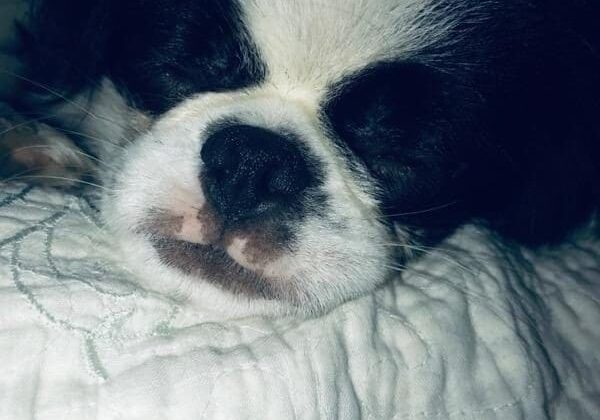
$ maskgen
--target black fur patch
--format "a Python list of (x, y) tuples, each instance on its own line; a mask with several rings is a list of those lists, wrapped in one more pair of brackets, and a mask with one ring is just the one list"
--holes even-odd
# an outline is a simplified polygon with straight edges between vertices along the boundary
[(453, 44), (423, 51), (411, 62), (379, 63), (333, 87), (331, 96), (325, 106), (324, 116), (346, 146), (380, 182), (385, 212), (405, 224), (441, 237), (462, 222), (476, 218), (485, 220), (502, 232), (528, 244), (538, 244), (559, 239), (570, 229), (587, 220), (600, 202), (600, 28), (589, 16), (600, 20), (600, 4), (582, 1), (544, 2), (487, 2), (484, 7), (475, 8), (475, 2), (463, 1), (456, 6), (467, 10), (452, 36)]
[(27, 62), (30, 70), (29, 78), (58, 91), (70, 94), (98, 83), (103, 76), (109, 77), (137, 107), (158, 115), (191, 95), (201, 92), (234, 90), (256, 84), (264, 78), (264, 68), (255, 49), (246, 35), (240, 21), (240, 12), (233, 1), (209, 0), (148, 1), (144, 0), (93, 0), (83, 1), (61, 0), (44, 0), (35, 3), (29, 28), (24, 37)]
[[(340, 92), (325, 106), (325, 115), (348, 149), (362, 161), (371, 174), (379, 181), (384, 214), (406, 223), (424, 225), (431, 229), (435, 227), (446, 230), (461, 222), (456, 211), (460, 206), (458, 201), (467, 198), (473, 180), (466, 177), (469, 154), (483, 154), (483, 147), (477, 147), (477, 140), (482, 131), (474, 117), (479, 99), (474, 92), (431, 67), (415, 62), (380, 63), (333, 88)], [(445, 210), (431, 217), (422, 210), (440, 207)], [(411, 218), (403, 218), (396, 215), (411, 213)], [(468, 151), (467, 146), (477, 149)]]

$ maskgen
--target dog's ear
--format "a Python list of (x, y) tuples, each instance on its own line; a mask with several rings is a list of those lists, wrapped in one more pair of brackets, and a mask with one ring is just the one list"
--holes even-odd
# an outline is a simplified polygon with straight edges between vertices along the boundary
[(84, 1), (62, 0), (32, 0), (28, 17), (19, 25), (20, 39), (20, 53), (25, 66), (25, 72), (22, 78), (23, 91), (37, 93), (50, 100), (59, 98), (51, 93), (72, 94), (89, 85), (91, 81), (98, 81), (106, 70), (106, 63), (105, 59), (112, 28), (117, 24), (111, 11), (115, 5), (115, 0), (88, 0)]
[[(491, 111), (497, 124), (492, 131), (497, 134), (495, 139), (509, 154), (511, 159), (503, 195), (506, 205), (494, 216), (500, 230), (523, 242), (531, 244), (560, 240), (566, 233), (589, 220), (591, 216), (600, 206), (600, 28), (596, 23), (600, 10), (597, 2), (581, 2), (582, 7), (575, 11), (569, 8), (573, 2), (553, 2), (555, 19), (544, 19), (543, 25), (547, 25), (544, 35), (523, 46), (522, 51), (510, 51), (511, 57), (521, 57), (510, 70), (511, 83), (495, 97), (494, 107)], [(593, 25), (588, 14), (595, 16)]]
[[(598, 143), (598, 135), (593, 138), (584, 130), (575, 130), (562, 140), (558, 146), (550, 145), (544, 151), (544, 141), (556, 141), (550, 137), (542, 137), (538, 139), (541, 143), (535, 146), (536, 151), (528, 154), (528, 159), (522, 163), (521, 177), (516, 177), (510, 182), (512, 191), (506, 195), (507, 199), (504, 207), (492, 217), (492, 221), (500, 232), (527, 245), (536, 245), (560, 241), (567, 233), (589, 221), (592, 214), (600, 208), (600, 189), (598, 185), (600, 178), (599, 160), (600, 156), (598, 144), (591, 144), (594, 139)], [(581, 136), (579, 139), (570, 136)]]

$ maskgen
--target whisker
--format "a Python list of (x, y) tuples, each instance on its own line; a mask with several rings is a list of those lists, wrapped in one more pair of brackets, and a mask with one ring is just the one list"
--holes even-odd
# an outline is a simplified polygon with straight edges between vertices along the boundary
[[(107, 143), (108, 145), (120, 150), (125, 151), (128, 149), (124, 146), (114, 142), (108, 139), (95, 136), (89, 134), (74, 130), (60, 127), (52, 127), (57, 130), (65, 133), (70, 134), (91, 140), (97, 141), (103, 143)], [(124, 140), (131, 144), (134, 140), (128, 140), (124, 138)]]
[[(110, 165), (98, 158), (90, 154), (86, 153), (81, 150), (77, 149), (70, 149), (70, 151), (74, 153), (96, 162), (98, 164), (112, 171), (116, 172), (117, 168)], [(25, 146), (16, 148), (11, 151), (0, 156), (0, 162), (4, 158), (8, 156), (12, 151), (20, 151), (32, 149), (58, 149), (58, 147), (53, 145), (33, 145), (29, 146)]]
[(440, 205), (422, 210), (416, 211), (406, 212), (400, 213), (386, 214), (384, 213), (383, 217), (399, 217), (417, 215), (433, 212), (447, 208), (452, 206), (458, 203), (458, 199), (450, 202)]
[(47, 168), (43, 167), (28, 167), (27, 169), (17, 173), (13, 174), (7, 178), (0, 178), (0, 182), (4, 183), (17, 181), (21, 179), (21, 176), (26, 174), (33, 173)]
[(399, 248), (397, 247), (411, 249), (428, 254), (432, 252), (442, 253), (459, 258), (463, 258), (476, 259), (485, 264), (488, 264), (492, 261), (496, 260), (495, 255), (490, 252), (488, 253), (469, 251), (454, 247), (449, 248), (448, 246), (444, 245), (434, 247), (430, 246), (398, 243), (393, 242), (391, 243), (386, 243), (380, 244), (386, 247)]
[(84, 115), (89, 116), (95, 119), (109, 123), (124, 130), (131, 129), (135, 130), (139, 134), (143, 133), (138, 128), (131, 126), (127, 126), (117, 123), (117, 122), (103, 116), (96, 114), (89, 109), (62, 94), (53, 88), (24, 76), (13, 72), (4, 68), (0, 68), (0, 72), (1, 72), (37, 87), (58, 98), (63, 100), (77, 109), (84, 113)]
[(79, 179), (66, 177), (46, 175), (24, 175), (17, 178), (11, 179), (11, 181), (23, 179), (41, 179), (58, 180), (71, 182), (91, 186), (100, 189), (108, 191), (115, 191), (114, 189), (110, 189), (99, 184)]
[[(12, 175), (7, 178), (0, 178), (0, 182), (5, 184), (11, 182), (15, 182), (23, 180), (32, 179), (52, 179), (70, 181), (77, 182), (81, 181), (95, 187), (107, 189), (107, 188), (97, 184), (87, 181), (79, 180), (75, 178), (71, 178), (49, 175), (28, 175), (26, 174), (35, 173), (48, 168), (40, 165), (39, 167), (31, 167), (27, 169)], [(65, 169), (82, 169), (78, 166), (70, 166), (66, 165), (61, 167)]]
[(45, 115), (43, 116), (37, 117), (26, 121), (20, 122), (14, 125), (12, 125), (8, 128), (2, 131), (0, 131), (0, 136), (4, 135), (8, 133), (21, 127), (23, 127), (36, 122), (43, 121), (43, 120), (52, 118), (52, 115)]
[(400, 272), (404, 272), (410, 269), (408, 266), (401, 264), (383, 264), (384, 267), (393, 271)]
[[(458, 268), (467, 273), (473, 276), (477, 276), (481, 272), (478, 272), (471, 268), (452, 258), (453, 255), (448, 252), (448, 250), (441, 248), (429, 248), (421, 246), (405, 244), (397, 243), (399, 244), (394, 244), (394, 246), (415, 251), (420, 252), (426, 255), (438, 256), (453, 266)], [(470, 253), (465, 253), (465, 256), (470, 256)], [(456, 257), (460, 255), (457, 253), (454, 256)]]
[(15, 73), (3, 68), (0, 68), (0, 72), (2, 72), (12, 77), (14, 77), (22, 81), (26, 82), (43, 90), (61, 99), (80, 110), (88, 115), (95, 116), (90, 111), (86, 109), (81, 105), (63, 95), (57, 91), (41, 83), (35, 81), (22, 75)]
[[(29, 168), (26, 170), (18, 173), (8, 178), (0, 179), (0, 183), (14, 182), (22, 180), (26, 181), (38, 179), (45, 180), (62, 180), (89, 186), (94, 187), (100, 190), (115, 193), (123, 191), (117, 188), (109, 188), (97, 183), (80, 179), (50, 175), (26, 175), (46, 168), (42, 167), (36, 167), (34, 168)], [(185, 208), (198, 211), (203, 210), (199, 207), (195, 206), (187, 200), (176, 196), (169, 197), (170, 202), (176, 202)], [(175, 211), (169, 206), (163, 208), (160, 205), (158, 208), (168, 212)]]

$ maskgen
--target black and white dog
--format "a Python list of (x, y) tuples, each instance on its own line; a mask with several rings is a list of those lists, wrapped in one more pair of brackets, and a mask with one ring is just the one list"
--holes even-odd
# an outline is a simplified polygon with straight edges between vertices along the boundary
[(52, 125), (73, 136), (41, 136), (36, 140), (51, 147), (14, 150), (14, 159), (69, 169), (95, 167), (92, 174), (102, 183), (101, 211), (141, 279), (152, 286), (237, 313), (297, 311), (315, 314), (372, 290), (390, 277), (393, 267), (410, 257), (412, 249), (435, 244), (465, 222), (482, 223), (514, 241), (531, 246), (559, 241), (571, 230), (589, 221), (600, 202), (600, 2), (593, 0), (37, 0), (23, 31), (23, 52), (27, 70), (18, 102), (21, 110), (53, 116)]

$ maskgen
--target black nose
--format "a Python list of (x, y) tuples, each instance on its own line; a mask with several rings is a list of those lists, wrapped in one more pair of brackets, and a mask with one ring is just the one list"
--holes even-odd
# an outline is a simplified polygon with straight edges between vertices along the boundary
[(201, 150), (201, 158), (204, 164), (202, 180), (207, 197), (218, 213), (227, 221), (236, 221), (252, 218), (276, 210), (289, 209), (298, 203), (302, 193), (315, 182), (314, 172), (310, 167), (305, 153), (291, 136), (285, 136), (266, 129), (245, 125), (229, 125), (218, 129), (209, 136)]

